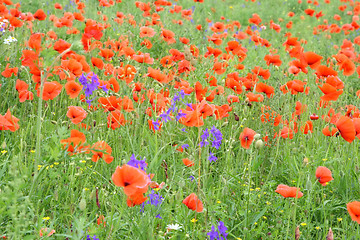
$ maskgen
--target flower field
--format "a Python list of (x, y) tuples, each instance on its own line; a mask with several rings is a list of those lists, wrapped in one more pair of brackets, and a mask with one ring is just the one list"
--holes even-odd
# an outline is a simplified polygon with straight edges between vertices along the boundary
[(360, 239), (360, 105), (360, 0), (152, 0), (144, 1), (122, 0), (52, 0), (36, 1), (0, 0), (0, 238), (5, 239), (77, 239), (81, 240), (146, 239)]

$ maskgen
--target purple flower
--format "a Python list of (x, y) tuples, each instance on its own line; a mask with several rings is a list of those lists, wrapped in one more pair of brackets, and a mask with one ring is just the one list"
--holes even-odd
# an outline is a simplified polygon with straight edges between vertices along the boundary
[(155, 193), (153, 189), (152, 191), (149, 195), (148, 193), (149, 200), (145, 203), (153, 205), (157, 207), (158, 206), (162, 203), (163, 197), (160, 195)]
[(166, 113), (165, 112), (159, 115), (161, 116), (159, 117), (163, 118), (161, 120), (166, 123), (166, 122), (171, 120), (170, 116)]
[(213, 225), (210, 232), (206, 234), (209, 236), (210, 240), (214, 240), (215, 239), (220, 240), (224, 239), (227, 240), (227, 237), (228, 233), (226, 233), (226, 231), (227, 229), (222, 221), (220, 221), (218, 227), (218, 231), (214, 230), (216, 229)]
[(176, 118), (177, 122), (180, 118), (185, 117), (187, 117), (185, 116), (187, 115), (180, 110), (177, 115)]
[(216, 162), (217, 158), (216, 155), (215, 157), (211, 151), (209, 153), (209, 158), (207, 159), (211, 162), (209, 163), (213, 162)]
[(156, 218), (162, 219), (162, 218), (159, 213), (157, 216), (156, 214)]
[(154, 128), (155, 131), (159, 130), (160, 125), (161, 124), (157, 121), (152, 120), (152, 121)]
[[(88, 75), (83, 74), (79, 77), (79, 81), (83, 86), (84, 91), (85, 93), (86, 101), (89, 105), (90, 107), (92, 99), (90, 100), (89, 98), (93, 93), (100, 85), (99, 80), (97, 75), (93, 73), (86, 74)], [(108, 92), (108, 90), (104, 84), (102, 87), (101, 85), (102, 90), (103, 90), (106, 92)], [(89, 78), (90, 74), (91, 76), (89, 80)]]
[(219, 237), (219, 233), (216, 231), (214, 226), (212, 226), (211, 231), (208, 233), (206, 234), (209, 236), (210, 240), (219, 239), (220, 239)]
[(223, 136), (220, 130), (218, 129), (214, 126), (213, 126), (210, 131), (214, 139), (212, 142), (212, 147), (216, 147), (214, 148), (219, 149), (222, 142), (223, 137), (221, 136)]
[(194, 176), (189, 176), (189, 178), (192, 182), (195, 178)]
[(185, 144), (181, 146), (182, 148), (186, 149), (190, 146), (187, 144)]
[(100, 239), (95, 236), (97, 235), (95, 235), (92, 237), (89, 235), (88, 234), (86, 240), (98, 240)]
[(220, 234), (224, 236), (225, 240), (228, 238), (226, 238), (228, 234), (227, 232), (226, 234), (227, 228), (222, 221), (220, 221), (218, 226), (218, 230)]
[(203, 130), (203, 135), (202, 133), (201, 138), (200, 147), (203, 147), (209, 144), (209, 142), (207, 140), (209, 136), (210, 136), (209, 131), (210, 130), (207, 129)]
[(136, 156), (133, 153), (131, 157), (130, 156), (130, 161), (127, 162), (127, 165), (134, 166), (132, 167), (138, 168), (144, 171), (145, 171), (146, 166), (147, 168), (147, 163), (145, 162), (146, 158), (144, 157), (143, 159), (137, 160)]

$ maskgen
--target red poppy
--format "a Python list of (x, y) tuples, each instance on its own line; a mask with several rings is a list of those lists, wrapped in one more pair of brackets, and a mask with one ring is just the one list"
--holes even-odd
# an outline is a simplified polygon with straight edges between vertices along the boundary
[(195, 193), (191, 193), (190, 195), (185, 198), (182, 202), (184, 204), (190, 209), (197, 212), (202, 212), (203, 210), (203, 205), (201, 200), (199, 200)]
[(141, 27), (140, 28), (140, 38), (147, 37), (151, 38), (152, 37), (156, 34), (156, 33), (153, 28), (147, 27), (143, 27), (145, 26)]
[(77, 154), (78, 153), (88, 152), (88, 146), (86, 146), (83, 144), (87, 141), (86, 140), (85, 134), (75, 129), (73, 129), (72, 128), (71, 133), (69, 138), (60, 140), (60, 143), (63, 144), (63, 149), (67, 148), (67, 150), (69, 153), (69, 155)]
[(68, 81), (65, 85), (65, 89), (67, 94), (69, 95), (70, 99), (73, 99), (77, 97), (82, 89), (82, 86), (76, 82), (74, 81)]
[(66, 116), (70, 118), (72, 123), (75, 124), (81, 123), (83, 119), (85, 119), (87, 115), (87, 113), (82, 107), (78, 106), (69, 106), (68, 109)]
[(312, 121), (308, 120), (303, 126), (302, 125), (300, 129), (304, 134), (308, 134), (309, 132), (312, 133), (313, 131), (313, 125)]
[(305, 62), (308, 64), (311, 69), (315, 69), (321, 64), (321, 60), (323, 57), (313, 52), (305, 52), (304, 55)]
[(278, 185), (276, 190), (274, 191), (276, 192), (283, 196), (285, 198), (291, 197), (296, 198), (300, 198), (304, 195), (303, 194), (300, 190), (300, 188), (294, 187), (290, 187), (286, 185), (281, 184), (279, 185)]
[(175, 35), (172, 31), (164, 29), (163, 29), (161, 33), (161, 36), (165, 42), (166, 41), (169, 45), (170, 44), (176, 43)]
[(124, 126), (126, 122), (124, 115), (117, 109), (114, 111), (110, 112), (107, 118), (108, 120), (107, 125), (109, 129), (111, 127), (113, 130), (120, 127), (120, 126)]
[(192, 161), (187, 158), (186, 158), (182, 159), (182, 160), (185, 166), (190, 167), (191, 167), (195, 165), (193, 161)]
[(93, 150), (91, 151), (93, 155), (92, 157), (92, 161), (95, 162), (97, 162), (100, 158), (104, 159), (105, 162), (109, 164), (110, 163), (113, 161), (113, 157), (111, 156), (112, 148), (104, 141), (98, 141), (100, 142), (96, 142), (92, 147)]
[(183, 110), (182, 108), (181, 112), (187, 115), (179, 119), (179, 122), (184, 125), (186, 126), (193, 127), (199, 127), (203, 125), (204, 125), (203, 119), (201, 117), (201, 113), (197, 110)]
[(261, 94), (255, 94), (251, 92), (248, 92), (246, 95), (248, 101), (251, 102), (262, 102), (264, 100), (264, 96)]
[(350, 143), (355, 139), (355, 133), (356, 135), (355, 127), (353, 122), (349, 117), (345, 116), (342, 116), (337, 120), (336, 124), (335, 124), (341, 135), (344, 139)]
[(256, 133), (255, 131), (251, 129), (246, 127), (240, 135), (239, 140), (240, 138), (241, 144), (241, 146), (246, 149), (249, 149), (252, 142), (253, 142), (254, 138), (254, 137)]
[[(51, 100), (52, 100), (59, 95), (62, 89), (62, 85), (56, 81), (51, 81), (53, 82), (45, 82), (43, 85), (43, 95), (42, 97), (44, 101)], [(37, 95), (40, 96), (40, 86), (37, 90)]]
[(11, 115), (11, 113), (9, 109), (8, 110), (7, 112), (3, 117), (0, 113), (0, 130), (9, 130), (13, 132), (19, 129), (19, 127), (18, 123), (19, 119)]
[(267, 55), (264, 57), (264, 61), (265, 60), (267, 65), (270, 66), (268, 65), (272, 64), (276, 66), (281, 66), (282, 62), (280, 59), (280, 55)]
[(121, 167), (117, 166), (116, 169), (115, 173), (112, 175), (112, 179), (115, 185), (119, 186), (124, 188), (124, 192), (127, 196), (131, 196), (137, 193), (146, 193), (148, 189), (148, 185), (150, 184), (150, 180), (148, 176), (145, 172), (138, 168), (125, 164)]
[(266, 94), (268, 98), (271, 98), (274, 94), (274, 88), (271, 86), (261, 82), (259, 82), (256, 86), (256, 91), (262, 93), (262, 92)]
[(347, 209), (350, 215), (352, 220), (358, 222), (356, 223), (360, 224), (360, 202), (358, 201), (354, 201), (347, 204)]
[(0, 74), (3, 76), (7, 78), (11, 77), (13, 75), (17, 75), (18, 73), (18, 69), (17, 67), (13, 68), (9, 68), (10, 64), (11, 63), (8, 63), (5, 68), (5, 70)]
[(316, 170), (316, 177), (321, 185), (326, 186), (328, 182), (333, 180), (331, 171), (327, 168), (322, 166), (319, 166)]

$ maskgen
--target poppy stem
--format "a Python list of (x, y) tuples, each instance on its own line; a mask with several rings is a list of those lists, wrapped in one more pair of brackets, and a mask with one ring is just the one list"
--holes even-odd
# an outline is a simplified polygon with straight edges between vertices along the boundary
[(279, 146), (280, 136), (278, 136), (276, 146), (276, 153), (271, 164), (270, 170), (266, 179), (265, 183), (267, 183), (268, 182), (270, 177), (272, 173), (273, 168), (275, 164), (276, 159), (277, 159), (279, 152)]
[(41, 134), (42, 116), (41, 118), (42, 112), (43, 92), (44, 88), (44, 84), (49, 76), (51, 70), (54, 66), (57, 61), (64, 55), (70, 51), (71, 47), (70, 45), (70, 48), (69, 48), (57, 56), (48, 70), (47, 70), (45, 75), (43, 75), (43, 71), (41, 71), (40, 86), (40, 90), (38, 102), (36, 130), (36, 146), (35, 150), (36, 156), (34, 162), (34, 173), (32, 185), (29, 192), (30, 197), (32, 193), (35, 185), (38, 178), (38, 162), (40, 161), (41, 155)]
[(252, 148), (250, 148), (250, 152), (249, 156), (250, 155), (248, 167), (248, 191), (246, 207), (246, 211), (245, 226), (248, 227), (249, 211), (250, 194), (251, 184), (251, 175), (252, 159)]

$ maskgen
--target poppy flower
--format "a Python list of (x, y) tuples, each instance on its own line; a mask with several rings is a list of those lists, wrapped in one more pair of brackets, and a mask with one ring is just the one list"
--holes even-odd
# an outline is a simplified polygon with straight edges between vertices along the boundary
[(87, 113), (82, 107), (78, 106), (69, 106), (68, 109), (67, 114), (66, 116), (70, 118), (72, 123), (75, 124), (81, 123), (83, 119), (85, 119), (87, 115)]
[(110, 112), (107, 118), (108, 122), (107, 123), (108, 128), (110, 128), (111, 127), (114, 131), (117, 128), (121, 127), (119, 126), (124, 126), (126, 122), (124, 115), (117, 109), (114, 111)]
[(102, 59), (94, 57), (92, 57), (91, 60), (92, 65), (100, 69), (103, 69), (104, 67), (104, 61), (103, 63)]
[(321, 60), (323, 57), (313, 52), (305, 52), (304, 55), (305, 62), (308, 64), (311, 69), (315, 69), (321, 64)]
[(113, 161), (113, 157), (111, 156), (112, 148), (104, 141), (98, 141), (100, 142), (96, 142), (92, 147), (93, 150), (91, 151), (93, 155), (92, 157), (92, 161), (95, 162), (97, 162), (100, 158), (104, 159), (105, 162), (109, 164), (110, 163)]
[(88, 146), (86, 146), (83, 144), (87, 141), (86, 140), (85, 134), (75, 129), (72, 129), (69, 138), (60, 140), (60, 143), (63, 144), (63, 148), (65, 149), (65, 147), (68, 153), (69, 151), (69, 155), (72, 155), (77, 153), (88, 152)]
[(345, 116), (342, 116), (337, 120), (336, 124), (335, 124), (341, 135), (344, 139), (350, 143), (355, 139), (355, 133), (356, 135), (355, 127), (353, 122), (349, 117)]
[(22, 90), (24, 91), (20, 91), (19, 94), (19, 101), (21, 102), (25, 102), (27, 100), (33, 100), (33, 94), (32, 92), (27, 90)]
[(280, 55), (267, 55), (264, 57), (264, 61), (265, 60), (267, 65), (270, 66), (268, 65), (272, 64), (276, 66), (281, 66), (282, 62), (280, 59)]
[(326, 127), (322, 129), (322, 133), (326, 136), (334, 136), (338, 131), (338, 129), (336, 128), (331, 128), (331, 131), (329, 127), (330, 126), (326, 126)]
[(114, 174), (112, 175), (112, 179), (115, 185), (119, 186), (124, 188), (124, 193), (128, 196), (135, 195), (133, 194), (140, 193), (145, 193), (148, 189), (148, 185), (150, 184), (150, 180), (148, 176), (145, 172), (138, 168), (125, 164), (121, 167), (117, 166), (117, 167)]
[(140, 27), (140, 38), (149, 37), (149, 38), (153, 37), (156, 33), (153, 28), (142, 26), (144, 27)]
[(254, 138), (254, 137), (256, 133), (255, 131), (251, 129), (246, 127), (240, 135), (239, 140), (240, 138), (241, 144), (241, 146), (246, 149), (249, 149), (252, 142), (253, 142)]
[(39, 236), (42, 237), (46, 235), (48, 237), (49, 237), (55, 233), (55, 232), (54, 228), (53, 230), (51, 230), (47, 228), (41, 228), (39, 232)]
[(9, 62), (6, 66), (5, 70), (1, 73), (1, 75), (7, 78), (11, 77), (13, 75), (17, 75), (18, 73), (18, 69), (17, 67), (13, 68), (9, 68), (10, 64)]
[(190, 209), (197, 212), (202, 212), (203, 210), (203, 205), (201, 200), (199, 200), (195, 193), (191, 193), (190, 195), (185, 198), (182, 202), (184, 204)]
[(0, 130), (9, 130), (13, 132), (19, 129), (19, 127), (18, 123), (19, 119), (11, 115), (11, 113), (9, 109), (8, 110), (7, 112), (3, 117), (0, 113)]
[(162, 39), (168, 43), (169, 44), (171, 44), (176, 43), (176, 39), (174, 38), (175, 36), (174, 32), (171, 31), (166, 29), (163, 29), (161, 33), (161, 35)]
[(293, 135), (294, 137), (293, 133), (294, 131), (290, 128), (288, 126), (284, 126), (281, 130), (280, 135), (282, 138), (287, 139), (285, 138), (293, 139)]
[(185, 115), (185, 116), (180, 118), (179, 121), (182, 124), (189, 127), (199, 127), (204, 125), (204, 124), (201, 113), (197, 110), (181, 110), (183, 115), (184, 113)]
[(360, 224), (360, 202), (356, 201), (354, 201), (347, 204), (347, 209), (350, 215), (352, 220), (358, 222), (356, 223)]
[(331, 171), (327, 168), (322, 166), (319, 166), (316, 170), (316, 177), (321, 185), (326, 186), (327, 182), (333, 180)]
[(262, 102), (264, 100), (264, 96), (260, 94), (255, 94), (251, 92), (248, 92), (246, 95), (248, 101), (253, 102)]
[(147, 197), (144, 196), (143, 193), (137, 192), (136, 193), (127, 197), (127, 203), (128, 207), (134, 207), (135, 205), (139, 205), (143, 203), (147, 200)]
[(69, 95), (70, 99), (72, 99), (76, 98), (79, 94), (82, 88), (82, 86), (76, 82), (74, 81), (68, 81), (65, 85), (65, 89), (67, 94)]
[(303, 126), (302, 125), (300, 129), (304, 134), (308, 134), (309, 132), (312, 133), (313, 131), (313, 125), (312, 121), (308, 120)]
[[(44, 101), (52, 100), (59, 95), (62, 89), (62, 85), (56, 81), (51, 81), (53, 82), (45, 82), (43, 85), (43, 95), (42, 97)], [(38, 88), (37, 91), (37, 95), (40, 96), (40, 88)]]
[(291, 197), (294, 198), (301, 198), (303, 195), (299, 188), (295, 187), (290, 187), (286, 185), (281, 184), (279, 185), (278, 185), (276, 190), (274, 191), (276, 192), (283, 196), (285, 198)]
[(190, 167), (194, 166), (194, 162), (188, 159), (189, 158), (186, 158), (182, 159), (182, 160), (185, 166)]
[(262, 92), (266, 94), (268, 98), (271, 98), (274, 94), (274, 88), (271, 86), (261, 82), (260, 82), (256, 85), (256, 89), (255, 89), (257, 92), (262, 93)]

